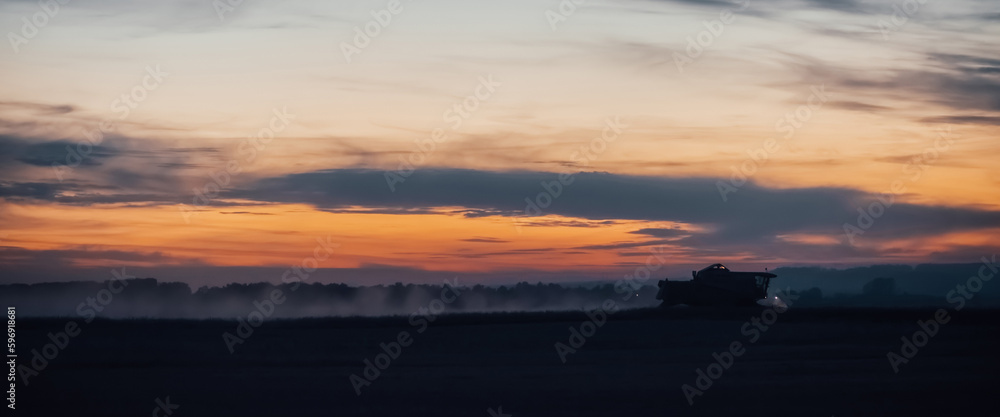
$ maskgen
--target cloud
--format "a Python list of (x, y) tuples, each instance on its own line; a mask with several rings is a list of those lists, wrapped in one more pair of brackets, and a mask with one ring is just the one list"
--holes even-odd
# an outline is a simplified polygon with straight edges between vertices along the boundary
[(956, 115), (954, 116), (945, 116), (929, 117), (921, 119), (921, 122), (941, 124), (963, 124), (986, 125), (1000, 126), (1000, 116), (962, 116)]
[[(845, 242), (843, 224), (858, 224), (859, 210), (877, 201), (875, 196), (855, 189), (826, 187), (783, 189), (765, 187), (749, 182), (723, 202), (715, 178), (631, 176), (596, 172), (576, 173), (568, 186), (559, 183), (559, 173), (526, 171), (501, 172), (458, 169), (420, 169), (390, 191), (384, 171), (357, 169), (334, 169), (255, 179), (222, 192), (209, 209), (260, 204), (307, 204), (326, 212), (400, 215), (449, 214), (471, 217), (495, 216), (512, 218), (512, 227), (606, 227), (622, 221), (674, 222), (699, 226), (697, 232), (651, 227), (635, 230), (636, 241), (612, 243), (596, 249), (628, 248), (668, 242), (691, 248), (732, 248), (752, 244), (763, 253), (779, 254), (782, 249), (793, 248), (800, 252), (832, 250), (829, 241)], [(155, 192), (121, 181), (98, 187), (89, 182), (8, 181), (0, 183), (0, 198), (11, 200), (35, 200), (74, 205), (115, 204), (164, 205), (185, 202), (189, 194), (177, 183)], [(864, 240), (897, 239), (1000, 227), (1000, 213), (980, 208), (923, 205), (904, 202), (894, 196), (890, 208), (864, 236)], [(783, 241), (779, 236), (796, 234), (819, 235), (827, 237), (813, 245)], [(841, 250), (843, 256), (860, 256), (852, 247)], [(560, 215), (569, 219), (540, 216), (536, 214)]]
[(65, 267), (67, 276), (72, 276), (72, 268), (79, 264), (102, 262), (110, 265), (119, 264), (149, 264), (161, 266), (179, 265), (196, 266), (203, 266), (204, 264), (196, 260), (176, 258), (159, 251), (118, 250), (95, 246), (88, 246), (84, 245), (60, 249), (32, 250), (15, 247), (6, 247), (0, 246), (0, 265), (10, 268), (21, 268), (41, 266), (52, 267)]
[(619, 242), (607, 244), (578, 246), (571, 249), (586, 250), (604, 250), (623, 249), (645, 247), (676, 243), (670, 240), (656, 240), (652, 241), (626, 242)]
[(691, 232), (676, 228), (644, 228), (628, 233), (646, 235), (660, 238), (679, 237), (691, 234)]
[(961, 111), (989, 112), (1000, 111), (1000, 78), (992, 73), (977, 70), (980, 65), (996, 65), (994, 59), (967, 55), (935, 54), (930, 52), (927, 56), (930, 65), (923, 67), (900, 69), (889, 69), (884, 75), (878, 76), (869, 73), (863, 74), (838, 67), (834, 64), (804, 58), (790, 65), (797, 66), (807, 82), (827, 84), (832, 91), (841, 91), (854, 96), (866, 96), (883, 100), (887, 98), (902, 102), (931, 104)]
[(881, 112), (894, 110), (892, 108), (884, 106), (852, 101), (833, 101), (824, 105), (840, 109), (864, 112)]
[[(356, 206), (409, 210), (451, 207), (462, 207), (509, 216), (521, 216), (525, 222), (534, 221), (528, 201), (544, 206), (548, 195), (558, 194), (548, 206), (540, 207), (543, 213), (599, 221), (631, 220), (670, 221), (709, 226), (713, 232), (699, 238), (730, 242), (769, 239), (781, 234), (806, 233), (842, 234), (842, 224), (856, 223), (858, 209), (876, 201), (875, 197), (854, 189), (822, 187), (787, 189), (766, 188), (749, 182), (723, 203), (714, 178), (681, 178), (633, 176), (591, 172), (575, 174), (572, 184), (558, 186), (559, 173), (522, 171), (498, 172), (455, 169), (418, 170), (391, 192), (383, 171), (339, 169), (289, 175), (261, 180), (245, 188), (231, 191), (226, 197), (277, 203), (306, 203), (328, 211)], [(973, 208), (919, 205), (895, 201), (869, 235), (904, 237), (1000, 226), (1000, 213)]]
[(463, 239), (461, 240), (465, 242), (482, 243), (508, 243), (511, 241), (489, 237), (474, 237), (476, 238)]
[(0, 101), (0, 110), (7, 111), (12, 109), (15, 110), (28, 110), (37, 115), (60, 115), (70, 113), (78, 110), (75, 106), (63, 104), (64, 105), (54, 105), (42, 103), (15, 101)]
[[(16, 162), (41, 167), (51, 167), (53, 163), (66, 164), (68, 154), (77, 147), (77, 143), (65, 140), (54, 140), (32, 139), (0, 134), (0, 161), (3, 165), (2, 172), (7, 173), (17, 171), (17, 167), (11, 166)], [(100, 166), (103, 160), (116, 156), (117, 152), (114, 148), (98, 145), (94, 145), (88, 148), (91, 152), (88, 158), (81, 159), (79, 164), (85, 167)]]
[(855, 0), (806, 0), (804, 3), (808, 6), (825, 9), (834, 10), (847, 13), (860, 14), (867, 14), (872, 12), (872, 8), (868, 4), (864, 4)]
[(115, 149), (109, 147), (98, 145), (92, 145), (86, 148), (91, 152), (84, 158), (73, 156), (79, 154), (74, 150), (77, 146), (77, 143), (61, 140), (57, 141), (28, 144), (21, 150), (22, 154), (15, 160), (31, 165), (46, 167), (50, 167), (54, 164), (67, 164), (68, 154), (72, 161), (79, 161), (79, 165), (86, 166), (100, 166), (102, 160), (107, 158), (114, 157), (117, 153)]
[(4, 198), (8, 198), (12, 197), (16, 198), (20, 197), (41, 200), (55, 200), (60, 192), (67, 187), (58, 184), (42, 183), (28, 183), (0, 183), (0, 197)]
[[(759, 16), (773, 18), (782, 13), (797, 10), (828, 10), (857, 15), (866, 15), (874, 13), (879, 10), (872, 5), (859, 2), (855, 0), (746, 0), (749, 4), (748, 10), (741, 11), (742, 14), (752, 13)], [(740, 9), (745, 1), (735, 0), (731, 1), (721, 0), (653, 0), (658, 3), (673, 3), (719, 10), (726, 9)]]

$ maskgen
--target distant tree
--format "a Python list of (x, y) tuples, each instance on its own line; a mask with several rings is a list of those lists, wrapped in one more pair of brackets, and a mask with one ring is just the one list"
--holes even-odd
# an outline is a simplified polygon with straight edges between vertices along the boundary
[(893, 295), (895, 291), (895, 282), (894, 278), (880, 277), (882, 278), (876, 278), (865, 284), (862, 289), (863, 295), (876, 296), (886, 296)]
[(798, 295), (799, 295), (800, 300), (811, 301), (817, 301), (822, 299), (822, 293), (821, 289), (817, 287), (814, 287), (809, 289), (801, 291)]

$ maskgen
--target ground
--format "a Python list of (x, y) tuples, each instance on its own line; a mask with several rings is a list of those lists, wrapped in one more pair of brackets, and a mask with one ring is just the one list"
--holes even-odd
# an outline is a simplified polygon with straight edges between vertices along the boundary
[[(378, 415), (491, 416), (490, 409), (514, 416), (591, 416), (782, 415), (811, 416), (898, 415), (995, 415), (1000, 341), (1000, 311), (951, 311), (950, 319), (896, 374), (886, 355), (901, 350), (901, 338), (920, 330), (916, 322), (933, 318), (934, 310), (795, 309), (768, 317), (777, 320), (752, 343), (753, 325), (743, 325), (766, 310), (643, 309), (615, 313), (572, 353), (558, 354), (556, 343), (572, 347), (570, 327), (578, 329), (588, 318), (582, 313), (467, 314), (440, 316), (421, 333), (404, 318), (350, 318), (266, 321), (230, 353), (221, 334), (235, 333), (236, 321), (99, 320), (86, 324), (80, 319), (19, 319), (18, 325), (19, 362), (25, 365), (31, 358), (30, 349), (42, 349), (49, 332), (59, 332), (68, 320), (79, 322), (82, 331), (25, 387), (18, 383), (19, 415), (81, 415), (126, 416), (149, 415), (164, 399), (177, 406), (171, 416), (253, 416)], [(374, 360), (381, 351), (380, 344), (395, 341), (404, 330), (412, 342), (357, 395), (349, 375), (364, 378), (364, 359)], [(696, 388), (697, 369), (706, 370), (735, 341), (746, 350), (690, 405), (682, 389), (684, 383)]]

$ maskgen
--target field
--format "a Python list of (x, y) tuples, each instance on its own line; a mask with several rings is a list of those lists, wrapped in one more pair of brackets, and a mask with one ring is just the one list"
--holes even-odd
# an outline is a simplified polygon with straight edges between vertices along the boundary
[[(779, 315), (756, 310), (643, 309), (615, 312), (603, 326), (584, 325), (584, 343), (562, 361), (554, 345), (560, 342), (572, 348), (570, 327), (578, 329), (589, 319), (582, 313), (460, 314), (439, 316), (421, 332), (405, 318), (343, 318), (266, 321), (230, 353), (221, 334), (235, 333), (236, 321), (138, 320), (23, 319), (18, 320), (19, 364), (29, 363), (32, 349), (42, 350), (49, 332), (61, 331), (68, 320), (77, 321), (81, 330), (25, 387), (18, 382), (18, 415), (147, 416), (169, 396), (173, 416), (237, 416), (422, 415), (445, 416), (769, 415), (820, 416), (886, 415), (996, 415), (995, 393), (1000, 369), (1000, 311), (953, 311), (950, 320), (895, 374), (886, 354), (900, 351), (902, 338), (920, 330), (916, 322), (934, 318), (933, 310), (793, 309)], [(405, 331), (409, 344), (357, 395), (349, 375), (364, 378), (365, 359), (372, 360)], [(743, 349), (721, 373), (689, 404), (681, 388), (685, 383), (697, 388), (698, 369), (705, 370), (737, 341)], [(765, 329), (744, 324), (753, 318), (777, 319)]]

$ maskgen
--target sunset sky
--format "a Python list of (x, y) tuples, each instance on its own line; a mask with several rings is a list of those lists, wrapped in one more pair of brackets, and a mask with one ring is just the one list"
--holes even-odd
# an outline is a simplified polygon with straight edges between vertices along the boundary
[[(439, 282), (442, 277), (461, 276), (469, 283), (619, 279), (656, 252), (668, 265), (655, 275), (685, 277), (690, 269), (721, 261), (738, 270), (806, 264), (825, 266), (973, 262), (1000, 249), (1000, 11), (993, 2), (798, 0), (553, 1), (242, 1), (75, 1), (54, 8), (31, 1), (0, 2), (0, 76), (0, 281), (8, 283), (110, 278), (110, 269), (125, 267), (134, 275), (201, 284), (279, 280), (282, 271), (312, 256), (320, 239), (338, 245), (312, 280), (350, 283)], [(873, 215), (870, 224), (859, 218), (859, 209)]]

